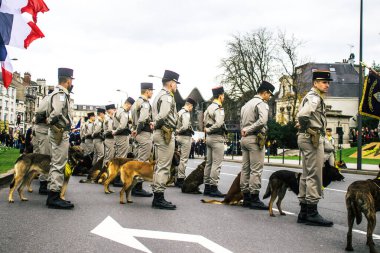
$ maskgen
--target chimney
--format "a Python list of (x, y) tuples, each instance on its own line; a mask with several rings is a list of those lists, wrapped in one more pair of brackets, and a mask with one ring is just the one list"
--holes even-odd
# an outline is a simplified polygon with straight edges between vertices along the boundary
[(31, 74), (29, 72), (25, 72), (24, 75), (24, 84), (30, 85), (31, 81)]

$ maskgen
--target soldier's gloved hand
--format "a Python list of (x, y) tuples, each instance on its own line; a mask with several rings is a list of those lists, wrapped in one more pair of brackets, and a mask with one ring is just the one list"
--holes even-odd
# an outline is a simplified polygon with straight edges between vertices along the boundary
[(151, 130), (154, 130), (155, 124), (154, 126), (154, 122), (150, 122), (150, 124), (149, 122)]
[(134, 139), (137, 135), (137, 131), (135, 129), (134, 132), (133, 130), (131, 134)]
[(114, 136), (116, 134), (116, 130), (112, 130), (112, 135)]
[(247, 134), (246, 130), (242, 129), (241, 131), (241, 135), (244, 137), (248, 136), (247, 135)]

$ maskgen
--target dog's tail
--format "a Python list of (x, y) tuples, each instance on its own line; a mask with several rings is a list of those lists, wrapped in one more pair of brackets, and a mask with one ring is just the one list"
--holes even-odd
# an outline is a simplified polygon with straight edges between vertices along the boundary
[(15, 179), (14, 176), (10, 184), (10, 188), (13, 188), (15, 184)]
[(265, 199), (269, 197), (270, 195), (271, 197), (271, 192), (270, 181), (267, 186), (266, 192), (265, 193), (263, 197), (263, 199)]
[(209, 200), (201, 199), (202, 204), (203, 203), (214, 204), (224, 204), (223, 201), (215, 200)]

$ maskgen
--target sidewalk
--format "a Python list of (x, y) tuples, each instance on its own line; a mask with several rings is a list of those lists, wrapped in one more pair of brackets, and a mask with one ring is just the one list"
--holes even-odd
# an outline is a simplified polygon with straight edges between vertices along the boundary
[[(365, 164), (362, 165), (362, 171), (359, 171), (355, 168), (357, 168), (356, 164), (352, 163), (348, 163), (346, 164), (348, 169), (342, 170), (344, 172), (357, 174), (361, 174), (378, 175), (376, 174), (379, 170), (379, 166), (377, 165)], [(302, 161), (300, 166), (298, 160), (289, 160), (285, 159), (283, 164), (282, 158), (280, 159), (270, 158), (268, 163), (268, 158), (266, 155), (264, 162), (265, 165), (270, 166), (288, 167), (295, 168), (302, 168)], [(242, 156), (233, 156), (232, 160), (232, 156), (224, 156), (224, 161), (232, 162), (241, 163), (242, 159)]]

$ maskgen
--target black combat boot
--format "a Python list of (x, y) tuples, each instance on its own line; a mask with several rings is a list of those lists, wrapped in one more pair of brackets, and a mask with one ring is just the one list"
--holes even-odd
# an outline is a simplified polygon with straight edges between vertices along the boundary
[(319, 214), (317, 208), (317, 204), (309, 204), (308, 203), (307, 208), (306, 225), (316, 226), (320, 226), (329, 227), (333, 226), (333, 222), (325, 219)]
[(217, 185), (210, 185), (210, 189), (209, 196), (211, 197), (215, 197), (224, 198), (225, 196), (225, 194), (221, 193), (218, 189)]
[(74, 208), (74, 205), (65, 201), (60, 198), (60, 192), (57, 192), (49, 191), (47, 200), (47, 204), (48, 208), (59, 209), (70, 209)]
[(42, 195), (48, 195), (48, 188), (47, 190), (48, 181), (40, 181), (39, 194)]
[(249, 192), (244, 192), (243, 195), (243, 207), (250, 207), (251, 203), (251, 196)]
[(132, 196), (141, 197), (152, 197), (153, 195), (152, 193), (145, 191), (142, 187), (143, 182), (138, 182), (132, 190)]
[(203, 195), (208, 196), (210, 193), (210, 185), (209, 184), (205, 184)]
[(301, 208), (299, 214), (298, 213), (297, 223), (306, 223), (307, 209), (307, 204), (305, 203), (300, 203)]
[(174, 210), (176, 209), (176, 205), (174, 205), (170, 202), (166, 201), (164, 197), (164, 193), (162, 192), (155, 192), (154, 194), (154, 198), (152, 202), (152, 208), (161, 209), (170, 210)]
[(120, 175), (118, 175), (113, 181), (113, 183), (112, 183), (114, 187), (123, 187), (123, 184), (121, 180)]
[(185, 179), (183, 178), (177, 178), (176, 183), (175, 181), (175, 186), (179, 188), (182, 188), (183, 184)]
[(251, 194), (251, 202), (250, 209), (261, 210), (269, 210), (269, 207), (264, 204), (259, 198), (259, 194), (257, 193), (255, 194)]

